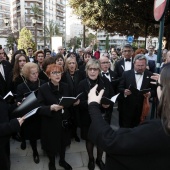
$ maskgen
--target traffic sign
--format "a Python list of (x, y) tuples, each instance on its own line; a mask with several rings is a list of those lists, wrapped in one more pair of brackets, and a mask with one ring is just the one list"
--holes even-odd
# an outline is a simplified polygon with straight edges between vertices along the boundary
[(132, 43), (134, 39), (133, 36), (128, 36), (127, 39), (128, 42), (131, 43)]
[(162, 17), (164, 13), (166, 7), (167, 1), (168, 0), (155, 0), (154, 3), (154, 17), (156, 21), (159, 21)]

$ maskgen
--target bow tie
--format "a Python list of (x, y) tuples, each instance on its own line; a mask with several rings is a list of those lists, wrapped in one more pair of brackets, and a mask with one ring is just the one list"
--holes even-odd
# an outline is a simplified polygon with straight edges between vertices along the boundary
[(143, 73), (139, 73), (137, 72), (134, 74), (139, 75), (143, 75)]
[(102, 72), (102, 75), (107, 75), (108, 77), (109, 73), (109, 72), (104, 73), (106, 72)]
[(28, 57), (33, 59), (35, 57)]
[(131, 59), (125, 59), (125, 61), (129, 61), (130, 63)]

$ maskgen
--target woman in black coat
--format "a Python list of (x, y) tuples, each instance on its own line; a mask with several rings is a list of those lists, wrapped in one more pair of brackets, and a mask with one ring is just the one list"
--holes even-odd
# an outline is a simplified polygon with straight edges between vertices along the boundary
[(71, 170), (72, 168), (65, 160), (65, 150), (67, 145), (70, 145), (71, 142), (70, 137), (70, 133), (69, 129), (64, 122), (68, 120), (70, 117), (68, 110), (62, 106), (59, 105), (60, 100), (62, 96), (69, 96), (69, 90), (68, 85), (62, 82), (60, 82), (63, 69), (60, 65), (52, 64), (47, 66), (46, 73), (49, 77), (50, 81), (46, 83), (39, 88), (38, 95), (38, 100), (41, 104), (43, 106), (39, 109), (39, 113), (41, 116), (42, 123), (41, 130), (41, 137), (42, 149), (45, 150), (49, 158), (49, 170), (54, 170), (56, 169), (55, 164), (55, 157), (59, 152), (60, 158), (59, 165), (63, 167), (67, 170)]
[[(81, 74), (79, 70), (77, 70), (78, 66), (75, 57), (70, 56), (70, 57), (67, 58), (65, 64), (65, 71), (62, 77), (61, 81), (67, 83), (69, 87), (70, 96), (72, 97), (76, 97), (77, 95), (77, 91), (79, 82), (83, 79), (82, 78)], [(78, 136), (77, 135), (77, 126), (78, 126), (80, 122), (79, 121), (79, 109), (78, 105), (80, 101), (79, 99), (74, 105), (69, 108), (70, 114), (71, 112), (72, 128), (72, 137), (74, 137), (77, 142), (80, 142), (80, 140)]]
[(0, 95), (0, 106), (1, 110), (0, 117), (0, 169), (3, 170), (9, 170), (10, 168), (10, 157), (9, 142), (10, 136), (14, 133), (18, 132), (20, 130), (20, 126), (23, 122), (23, 118), (21, 119), (13, 119), (9, 121), (9, 108), (7, 104)]
[[(99, 76), (100, 72), (100, 65), (98, 60), (94, 59), (90, 59), (86, 65), (86, 70), (87, 78), (81, 81), (78, 88), (78, 93), (84, 92), (83, 93), (83, 94), (80, 98), (80, 102), (79, 107), (80, 107), (81, 127), (81, 137), (86, 140), (86, 148), (88, 153), (89, 159), (89, 161), (88, 166), (89, 170), (94, 170), (95, 166), (93, 152), (94, 144), (89, 140), (87, 136), (89, 128), (91, 121), (90, 116), (88, 110), (88, 104), (87, 102), (88, 98), (88, 94), (91, 88), (95, 86), (97, 84), (99, 85), (97, 90), (96, 93), (102, 89), (105, 89), (104, 96), (108, 98), (111, 98), (114, 94), (114, 92), (108, 79), (104, 77), (101, 77)], [(111, 122), (110, 121), (107, 114), (111, 112), (109, 111), (112, 110), (113, 106), (114, 105), (109, 105), (101, 104), (100, 109), (102, 111), (102, 115), (107, 122)], [(104, 164), (102, 161), (102, 157), (103, 151), (99, 148), (97, 148), (97, 156), (96, 163), (99, 167), (102, 170), (104, 169)]]
[[(38, 65), (34, 63), (29, 62), (27, 63), (26, 63), (22, 69), (22, 73), (26, 80), (22, 83), (23, 84), (18, 85), (17, 92), (17, 96), (16, 98), (17, 102), (22, 102), (31, 92), (36, 91), (37, 91), (39, 87), (43, 84), (43, 81), (38, 79), (39, 70)], [(39, 163), (39, 155), (37, 149), (37, 140), (40, 139), (40, 124), (41, 124), (40, 120), (40, 116), (37, 114), (34, 115), (27, 119), (26, 120), (21, 128), (21, 139), (22, 137), (21, 149), (25, 149), (26, 148), (26, 144), (25, 140), (30, 140), (30, 144), (32, 148), (33, 152), (33, 158), (35, 163)], [(22, 113), (25, 114), (27, 113)]]

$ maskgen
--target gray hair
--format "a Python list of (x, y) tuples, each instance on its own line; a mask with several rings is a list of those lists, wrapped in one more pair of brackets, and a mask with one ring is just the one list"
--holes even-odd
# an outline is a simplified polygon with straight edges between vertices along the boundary
[(87, 75), (87, 72), (90, 66), (94, 66), (94, 67), (99, 69), (100, 72), (101, 69), (99, 60), (93, 58), (89, 59), (90, 60), (86, 63), (86, 67), (85, 70)]
[(143, 54), (137, 54), (134, 58), (133, 63), (135, 63), (137, 59), (138, 60), (146, 60), (146, 65), (148, 62), (148, 61), (145, 55)]

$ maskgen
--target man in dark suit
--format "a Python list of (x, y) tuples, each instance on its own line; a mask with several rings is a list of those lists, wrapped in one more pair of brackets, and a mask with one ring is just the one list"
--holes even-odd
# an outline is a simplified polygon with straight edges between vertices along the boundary
[(133, 67), (133, 59), (132, 57), (133, 53), (133, 49), (131, 45), (130, 44), (126, 44), (123, 48), (122, 53), (123, 58), (119, 60), (119, 61), (115, 63), (115, 67), (114, 71), (116, 72), (118, 77), (121, 78), (122, 75), (124, 71), (131, 70)]
[(109, 59), (107, 56), (101, 56), (99, 60), (100, 61), (101, 73), (102, 78), (103, 76), (105, 77), (110, 81), (114, 91), (115, 91), (116, 94), (116, 89), (118, 81), (117, 76), (117, 74), (113, 71), (109, 69), (110, 64)]
[(7, 61), (3, 60), (4, 55), (4, 51), (3, 48), (0, 48), (0, 94), (3, 98), (10, 90), (10, 86), (11, 78), (10, 74), (12, 70), (12, 65)]
[(102, 117), (100, 110), (99, 103), (104, 91), (100, 91), (98, 97), (96, 94), (97, 84), (90, 92), (88, 96), (88, 101), (89, 105), (88, 107), (90, 116), (92, 121), (89, 130), (89, 139), (106, 152), (106, 159), (105, 170), (153, 170), (169, 170), (170, 164), (169, 158), (170, 152), (170, 136), (166, 135), (160, 120), (153, 120), (147, 121), (137, 127), (133, 128), (120, 128), (119, 130), (115, 131), (106, 123)]
[[(140, 122), (140, 118), (141, 116), (144, 98), (145, 95), (145, 97), (149, 97), (154, 96), (156, 92), (154, 86), (150, 84), (152, 73), (150, 72), (146, 69), (147, 61), (146, 57), (142, 54), (139, 54), (135, 56), (134, 61), (134, 69), (127, 71), (124, 72), (121, 79), (118, 89), (121, 94), (123, 99), (119, 102), (121, 102), (122, 109), (119, 110), (119, 119), (120, 127), (133, 127), (137, 126)], [(139, 90), (151, 88), (151, 90), (145, 94), (137, 93), (133, 92), (129, 89), (130, 85)]]
[(27, 49), (29, 62), (37, 63), (36, 62), (35, 56), (33, 56), (33, 49), (30, 47)]

